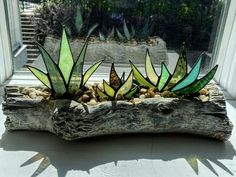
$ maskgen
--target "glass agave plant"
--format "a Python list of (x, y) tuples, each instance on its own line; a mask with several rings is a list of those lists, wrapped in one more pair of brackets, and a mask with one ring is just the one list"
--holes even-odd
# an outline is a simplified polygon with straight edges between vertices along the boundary
[(138, 87), (133, 84), (133, 72), (131, 71), (129, 75), (125, 81), (125, 74), (124, 72), (120, 78), (115, 70), (114, 63), (112, 63), (110, 73), (109, 85), (104, 79), (103, 82), (103, 86), (104, 92), (97, 87), (97, 92), (100, 98), (104, 98), (107, 99), (112, 100), (129, 99), (135, 94), (138, 89)]
[(203, 59), (204, 53), (200, 55), (197, 61), (193, 67), (190, 72), (188, 72), (186, 52), (184, 45), (181, 49), (178, 61), (174, 71), (172, 75), (164, 63), (161, 64), (161, 72), (160, 76), (158, 76), (152, 63), (148, 49), (147, 48), (145, 65), (146, 77), (143, 76), (134, 64), (130, 60), (131, 67), (133, 71), (135, 79), (139, 86), (149, 88), (153, 88), (160, 92), (167, 91), (173, 92), (178, 95), (190, 95), (198, 92), (205, 87), (208, 82), (213, 78), (217, 70), (217, 65), (204, 76), (200, 79), (198, 79)]
[(88, 36), (78, 56), (77, 60), (74, 60), (71, 49), (65, 29), (64, 28), (61, 40), (58, 63), (55, 63), (48, 52), (39, 43), (38, 46), (39, 50), (42, 56), (44, 63), (46, 67), (47, 73), (44, 72), (39, 69), (32, 66), (27, 65), (27, 67), (44, 85), (50, 89), (52, 96), (56, 98), (62, 97), (66, 97), (74, 98), (80, 96), (81, 90), (91, 76), (97, 69), (103, 61), (99, 61), (93, 65), (83, 74), (84, 61), (88, 45)]

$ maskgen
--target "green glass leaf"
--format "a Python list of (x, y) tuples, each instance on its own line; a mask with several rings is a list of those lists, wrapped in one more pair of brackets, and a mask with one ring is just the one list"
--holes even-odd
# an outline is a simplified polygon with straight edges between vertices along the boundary
[(157, 75), (152, 62), (150, 58), (149, 50), (147, 48), (146, 57), (146, 62), (145, 67), (147, 76), (152, 83), (152, 84), (157, 85), (158, 79), (158, 75)]
[(80, 88), (82, 80), (83, 72), (83, 65), (87, 49), (88, 45), (88, 39), (87, 39), (81, 51), (75, 64), (74, 65), (73, 70), (72, 68), (71, 76), (69, 81), (68, 90), (70, 94), (73, 94), (74, 93)]
[(116, 96), (115, 95), (115, 90), (110, 86), (109, 85), (105, 80), (103, 80), (103, 84), (105, 93), (109, 96), (112, 97)]
[(83, 85), (85, 85), (88, 80), (91, 76), (97, 69), (101, 64), (103, 61), (103, 60), (96, 63), (88, 69), (85, 73), (83, 77)]
[(148, 87), (151, 88), (155, 88), (155, 86), (153, 85), (144, 78), (144, 77), (135, 66), (130, 60), (131, 67), (133, 71), (134, 76), (138, 83), (142, 86)]
[(112, 63), (110, 73), (110, 86), (114, 88), (115, 89), (119, 88), (121, 84), (121, 80), (118, 75), (115, 69), (114, 64), (115, 63)]
[(129, 99), (133, 97), (133, 96), (138, 90), (138, 86), (136, 86), (128, 92), (125, 96), (125, 98)]
[(115, 28), (113, 27), (111, 31), (108, 35), (107, 38), (109, 39), (113, 39), (115, 34)]
[(124, 37), (118, 29), (116, 27), (116, 32), (120, 40), (124, 40)]
[(162, 62), (161, 69), (161, 73), (159, 82), (157, 87), (160, 92), (164, 87), (165, 86), (167, 81), (169, 80), (170, 74), (165, 64), (163, 63)]
[(97, 87), (96, 90), (97, 88), (97, 92), (99, 96), (99, 97), (104, 98), (106, 98), (107, 100), (108, 96), (104, 93)]
[(104, 36), (100, 31), (99, 33), (99, 37), (100, 41), (105, 41), (106, 40)]
[(195, 156), (192, 156), (185, 158), (187, 162), (194, 171), (197, 175), (199, 171), (198, 167), (198, 163), (197, 159), (199, 159)]
[(60, 50), (59, 67), (61, 71), (66, 82), (66, 84), (68, 84), (70, 75), (71, 73), (72, 68), (74, 63), (72, 54), (71, 50), (66, 33), (65, 29), (63, 29), (62, 39), (61, 41)]
[(180, 90), (178, 90), (174, 93), (181, 95), (186, 94), (192, 94), (196, 93), (206, 86), (214, 76), (217, 70), (218, 66), (218, 65), (216, 66), (203, 77), (201, 79), (197, 80), (190, 85)]
[(80, 8), (78, 5), (77, 9), (75, 23), (76, 28), (78, 33), (80, 33), (81, 30), (83, 25), (83, 20)]
[(183, 78), (185, 79), (183, 80), (173, 87), (174, 88), (170, 90), (173, 91), (173, 92), (181, 89), (193, 83), (197, 78), (200, 72), (202, 62), (203, 58), (203, 53), (199, 58), (195, 65), (193, 67), (189, 74), (188, 73), (187, 77)]
[(47, 70), (48, 72), (49, 78), (51, 81), (52, 90), (59, 96), (64, 94), (66, 91), (65, 81), (64, 80), (62, 74), (61, 74), (59, 69), (45, 49), (40, 45), (38, 45), (39, 50), (41, 54)]
[(116, 94), (116, 99), (119, 95), (123, 95), (122, 96), (126, 94), (131, 90), (133, 83), (133, 72), (131, 72), (128, 77), (124, 84), (120, 87)]
[(87, 34), (87, 37), (85, 38), (88, 38), (98, 26), (97, 22), (96, 24), (93, 25), (89, 30)]
[(170, 80), (167, 85), (164, 89), (164, 90), (168, 90), (169, 89), (183, 78), (187, 73), (187, 64), (186, 51), (185, 46), (183, 46), (180, 52), (179, 58), (177, 63), (173, 74)]
[(49, 79), (48, 80), (48, 75), (36, 68), (31, 66), (26, 65), (26, 66), (34, 75), (37, 79), (38, 79), (46, 86), (50, 89), (51, 89), (51, 85)]
[(123, 22), (123, 28), (126, 39), (129, 40), (131, 39), (131, 36), (129, 31), (125, 20)]

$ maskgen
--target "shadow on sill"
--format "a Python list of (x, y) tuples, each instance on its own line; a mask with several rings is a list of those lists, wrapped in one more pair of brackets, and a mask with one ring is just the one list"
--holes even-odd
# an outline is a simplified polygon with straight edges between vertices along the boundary
[(69, 170), (80, 170), (89, 172), (92, 168), (100, 165), (114, 162), (116, 166), (118, 161), (135, 160), (143, 159), (169, 161), (181, 158), (186, 160), (192, 169), (198, 174), (198, 165), (199, 161), (203, 164), (217, 176), (219, 175), (210, 162), (212, 162), (228, 173), (233, 176), (233, 172), (218, 160), (225, 159), (232, 160), (236, 154), (236, 152), (231, 143), (228, 141), (224, 143), (222, 142), (206, 138), (195, 136), (175, 134), (144, 134), (107, 136), (103, 137), (91, 138), (75, 141), (66, 141), (48, 133), (44, 132), (34, 132), (19, 131), (15, 132), (5, 132), (0, 141), (0, 148), (6, 151), (34, 151), (39, 152), (30, 159), (22, 164), (21, 167), (29, 165), (39, 160), (43, 160), (32, 176), (35, 177), (39, 175), (51, 165), (57, 169), (58, 177), (64, 177)]

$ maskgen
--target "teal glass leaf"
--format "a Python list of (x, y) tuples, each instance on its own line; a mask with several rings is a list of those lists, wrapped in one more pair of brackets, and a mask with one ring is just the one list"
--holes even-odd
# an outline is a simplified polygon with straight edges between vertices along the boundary
[(133, 71), (134, 76), (137, 82), (142, 86), (150, 88), (155, 88), (155, 86), (146, 80), (144, 77), (132, 62), (130, 60), (131, 67)]
[(114, 89), (118, 89), (122, 83), (121, 84), (121, 80), (118, 75), (115, 69), (114, 63), (112, 63), (110, 73), (110, 80), (109, 78), (110, 82), (110, 86), (114, 88)]
[(149, 50), (147, 50), (146, 55), (146, 60), (145, 67), (147, 76), (152, 83), (152, 84), (157, 85), (158, 79), (158, 75), (157, 75), (152, 62), (150, 58)]
[(26, 65), (26, 66), (34, 75), (37, 79), (38, 79), (46, 86), (50, 89), (51, 89), (51, 85), (49, 79), (48, 80), (48, 75), (36, 68), (31, 66)]
[(83, 66), (86, 53), (88, 45), (88, 41), (87, 39), (81, 51), (75, 64), (74, 65), (73, 69), (72, 70), (70, 80), (69, 79), (68, 92), (71, 94), (76, 93), (76, 91), (80, 88), (81, 84), (83, 81), (82, 82), (83, 70)]
[(123, 96), (128, 93), (131, 89), (133, 84), (133, 72), (131, 72), (128, 77), (124, 84), (120, 87), (116, 94), (116, 98), (119, 96)]
[(39, 50), (41, 54), (47, 70), (48, 72), (49, 79), (51, 80), (52, 91), (54, 91), (57, 95), (58, 96), (63, 95), (66, 91), (66, 85), (62, 75), (58, 67), (54, 62), (50, 56), (44, 48), (40, 45), (38, 45)]
[(170, 80), (164, 89), (164, 90), (168, 90), (169, 89), (183, 78), (187, 73), (187, 62), (186, 51), (185, 46), (183, 46), (180, 52), (179, 58), (177, 63), (173, 74)]
[(111, 97), (114, 97), (115, 95), (115, 90), (110, 86), (109, 85), (105, 80), (103, 80), (103, 84), (104, 90), (107, 95)]
[(119, 37), (120, 40), (124, 40), (124, 37), (118, 29), (116, 27), (116, 32), (118, 37)]
[(161, 91), (163, 89), (170, 77), (170, 73), (167, 68), (165, 64), (163, 63), (162, 62), (161, 69), (161, 73), (159, 82), (157, 87), (158, 91)]
[(126, 39), (129, 40), (131, 39), (131, 36), (129, 31), (125, 20), (123, 22), (123, 28)]
[(171, 89), (172, 92), (173, 90), (173, 92), (181, 89), (189, 85), (194, 82), (197, 78), (200, 72), (202, 62), (203, 58), (203, 53), (199, 58), (195, 65), (193, 67), (189, 74), (180, 82)]
[(218, 66), (218, 65), (216, 66), (203, 77), (201, 79), (197, 80), (190, 85), (180, 90), (177, 90), (175, 93), (179, 95), (188, 94), (193, 94), (198, 92), (207, 85), (214, 76), (217, 70)]
[(83, 77), (83, 84), (81, 85), (85, 85), (88, 80), (91, 76), (97, 69), (99, 67), (103, 61), (104, 60), (100, 61), (96, 63), (88, 69), (85, 73)]
[(111, 31), (108, 35), (107, 38), (109, 39), (113, 39), (115, 34), (115, 28), (113, 27)]
[(59, 67), (62, 73), (65, 80), (66, 84), (68, 84), (70, 75), (71, 73), (72, 68), (74, 63), (72, 54), (71, 50), (66, 33), (65, 29), (63, 29), (63, 32), (60, 47), (60, 52), (59, 63)]

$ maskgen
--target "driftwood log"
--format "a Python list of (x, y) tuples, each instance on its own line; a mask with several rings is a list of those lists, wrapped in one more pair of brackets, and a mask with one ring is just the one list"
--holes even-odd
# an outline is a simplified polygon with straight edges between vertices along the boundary
[(193, 100), (174, 98), (153, 98), (145, 99), (141, 102), (136, 104), (127, 101), (103, 102), (93, 106), (69, 100), (36, 100), (23, 97), (19, 91), (23, 88), (17, 87), (6, 87), (5, 92), (5, 101), (3, 104), (3, 113), (7, 116), (5, 126), (7, 130), (25, 130), (48, 131), (57, 135), (67, 140), (72, 140), (89, 137), (105, 135), (131, 133), (183, 133), (200, 135), (220, 140), (225, 141), (230, 137), (233, 128), (232, 124), (227, 116), (225, 103), (223, 93), (212, 83), (207, 86), (209, 90), (209, 101), (205, 102), (197, 100)]

